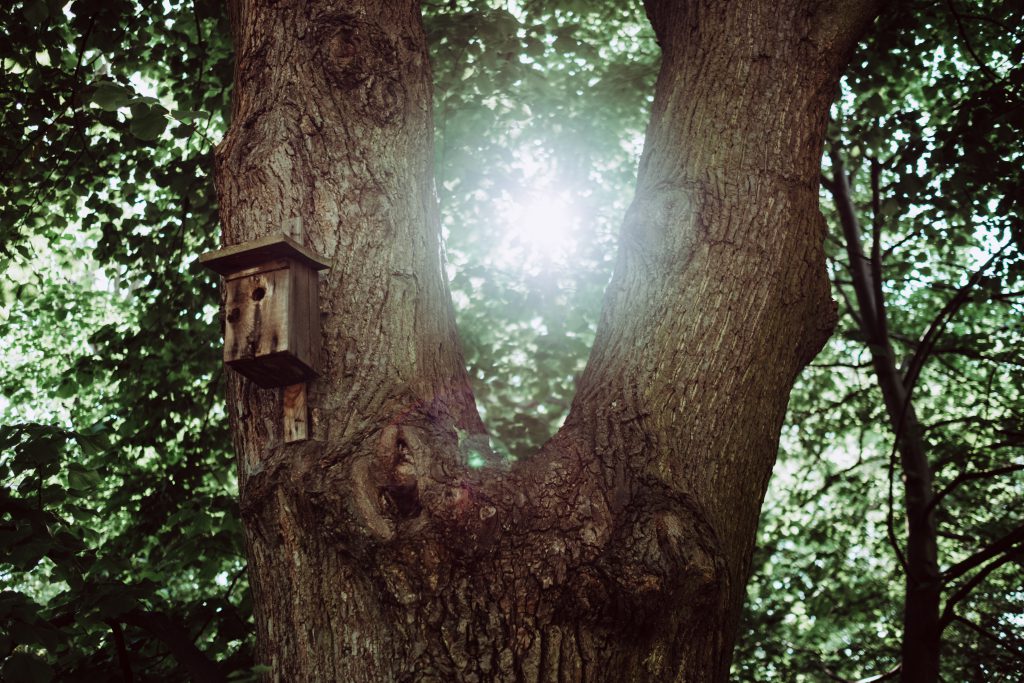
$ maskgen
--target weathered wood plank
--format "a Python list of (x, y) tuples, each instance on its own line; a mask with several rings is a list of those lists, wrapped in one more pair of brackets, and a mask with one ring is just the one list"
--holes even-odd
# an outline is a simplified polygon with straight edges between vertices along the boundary
[(292, 267), (293, 262), (291, 259), (276, 259), (248, 268), (223, 276), (226, 282), (232, 280), (250, 276), (260, 273)]
[(317, 374), (314, 368), (316, 357), (310, 348), (310, 339), (319, 337), (319, 317), (310, 318), (309, 280), (316, 277), (315, 272), (292, 261), (284, 261), (287, 267), (271, 271), (261, 271), (245, 277), (226, 280), (224, 362), (264, 388), (285, 386), (313, 378)]
[(243, 358), (255, 358), (281, 351), (290, 351), (289, 308), (292, 269), (282, 269), (226, 281), (225, 360), (227, 362)]
[(284, 417), (283, 425), (284, 431), (284, 443), (290, 443), (307, 440), (309, 436), (309, 426), (307, 396), (307, 386), (304, 382), (284, 387), (282, 391), (282, 398)]
[(309, 301), (311, 288), (314, 298), (317, 275), (315, 271), (300, 266), (291, 268), (289, 284), (288, 331), (288, 348), (292, 353), (312, 366), (316, 364), (316, 358), (312, 355), (311, 337), (320, 336), (319, 317), (311, 315)]

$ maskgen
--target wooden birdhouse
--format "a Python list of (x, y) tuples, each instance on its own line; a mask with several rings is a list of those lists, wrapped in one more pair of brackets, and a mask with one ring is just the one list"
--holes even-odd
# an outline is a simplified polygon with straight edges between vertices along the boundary
[(296, 240), (284, 234), (277, 234), (207, 253), (200, 257), (200, 263), (222, 275), (225, 281), (225, 331), (224, 362), (260, 386), (266, 388), (294, 385), (316, 377), (321, 335), (318, 293), (318, 271), (329, 267), (326, 261)]

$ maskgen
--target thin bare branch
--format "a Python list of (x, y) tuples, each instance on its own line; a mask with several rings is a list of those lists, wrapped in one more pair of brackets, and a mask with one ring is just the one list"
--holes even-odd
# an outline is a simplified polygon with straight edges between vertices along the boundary
[(947, 0), (947, 6), (954, 19), (958, 33), (968, 53), (986, 79), (994, 85), (999, 86), (1004, 85), (1004, 79), (998, 76), (985, 61), (981, 59), (975, 50), (964, 26), (961, 15), (956, 8), (953, 0)]
[(194, 645), (187, 631), (163, 613), (138, 610), (134, 610), (119, 617), (124, 623), (144, 629), (163, 642), (173, 656), (189, 674), (191, 680), (206, 683), (219, 683), (225, 679), (213, 661)]
[(879, 187), (881, 168), (877, 159), (871, 157), (870, 162), (870, 178), (872, 201), (872, 238), (870, 262), (874, 298), (877, 306), (876, 314), (877, 318), (875, 322), (880, 339), (888, 339), (888, 325), (884, 307), (883, 283), (881, 244), (882, 219), (881, 210), (881, 197)]
[(1000, 638), (991, 632), (959, 615), (953, 614), (953, 620), (963, 624), (983, 637), (1012, 652), (1024, 659), (1024, 649), (1020, 649)]
[(926, 331), (919, 340), (919, 345), (908, 365), (904, 380), (904, 384), (909, 398), (918, 379), (924, 365), (948, 323), (968, 300), (971, 292), (979, 283), (988, 269), (1001, 258), (1012, 240), (1008, 240), (979, 267), (974, 271), (965, 284), (960, 287), (934, 318)]
[(934, 508), (942, 499), (964, 483), (971, 481), (993, 477), (1018, 471), (1024, 470), (1024, 464), (1016, 464), (986, 470), (970, 472), (962, 472), (958, 475), (945, 487), (935, 495), (929, 504), (929, 508)]

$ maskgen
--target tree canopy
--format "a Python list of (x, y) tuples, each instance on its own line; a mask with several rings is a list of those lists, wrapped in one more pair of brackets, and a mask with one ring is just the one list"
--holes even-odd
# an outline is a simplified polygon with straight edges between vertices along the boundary
[[(213, 148), (227, 129), (233, 68), (228, 20), (220, 2), (28, 1), (0, 7), (3, 22), (0, 216), (0, 479), (0, 672), (5, 681), (70, 680), (95, 676), (177, 681), (208, 667), (234, 680), (254, 678), (251, 613), (223, 392), (217, 280), (194, 264), (197, 255), (217, 246), (216, 198), (211, 183)], [(793, 392), (780, 456), (764, 506), (746, 612), (733, 667), (735, 680), (849, 680), (893, 672), (900, 662), (908, 538), (903, 484), (908, 411), (912, 405), (931, 478), (941, 584), (942, 680), (1016, 680), (1024, 671), (1024, 517), (1024, 211), (1021, 169), (1024, 133), (1024, 9), (1015, 2), (896, 3), (885, 11), (854, 56), (833, 109), (820, 191), (839, 328)], [(437, 189), (445, 234), (447, 272), (475, 393), (495, 449), (514, 460), (544, 441), (564, 419), (593, 338), (623, 213), (630, 199), (659, 60), (658, 46), (641, 6), (608, 2), (453, 2), (423, 4), (433, 63)], [(895, 414), (887, 410), (879, 364), (890, 359), (909, 397)]]

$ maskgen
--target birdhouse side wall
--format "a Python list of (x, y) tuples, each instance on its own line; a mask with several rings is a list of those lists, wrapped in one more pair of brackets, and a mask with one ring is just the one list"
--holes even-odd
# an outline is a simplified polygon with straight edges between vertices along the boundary
[(319, 360), (321, 338), (318, 293), (318, 273), (314, 270), (294, 261), (290, 271), (289, 293), (290, 297), (288, 333), (288, 349), (300, 360), (311, 368), (316, 368)]

